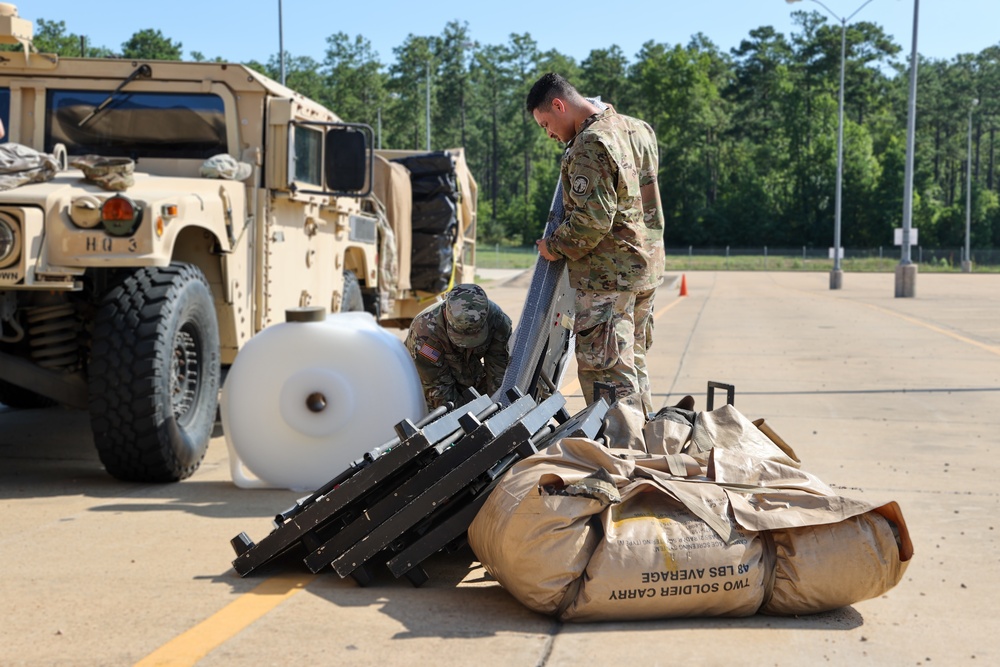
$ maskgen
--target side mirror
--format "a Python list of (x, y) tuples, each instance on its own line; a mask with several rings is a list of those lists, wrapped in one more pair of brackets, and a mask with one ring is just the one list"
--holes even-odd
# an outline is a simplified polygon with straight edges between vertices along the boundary
[(368, 133), (360, 128), (348, 126), (330, 127), (326, 133), (324, 150), (326, 189), (335, 192), (358, 192), (364, 189), (370, 182), (369, 176), (370, 164), (369, 156)]

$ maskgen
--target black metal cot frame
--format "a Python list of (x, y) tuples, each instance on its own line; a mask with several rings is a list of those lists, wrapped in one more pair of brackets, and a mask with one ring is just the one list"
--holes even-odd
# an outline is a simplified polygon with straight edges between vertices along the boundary
[(493, 411), (493, 404), (489, 397), (480, 395), (474, 390), (469, 390), (469, 401), (459, 409), (451, 411), (420, 427), (406, 419), (395, 426), (398, 437), (381, 448), (385, 452), (376, 458), (367, 457), (355, 462), (346, 470), (318, 491), (275, 518), (273, 531), (257, 545), (251, 541), (244, 531), (230, 541), (238, 557), (232, 563), (234, 568), (241, 576), (245, 576), (286, 552), (311, 539), (312, 532), (337, 519), (343, 519), (351, 504), (363, 499), (385, 481), (398, 474), (417, 457), (428, 450), (431, 444), (452, 437), (460, 429), (459, 418), (470, 413), (485, 414), (485, 410)]
[[(492, 491), (502, 478), (503, 474), (519, 460), (537, 452), (563, 437), (577, 437), (596, 438), (608, 409), (607, 404), (598, 401), (571, 418), (557, 428), (545, 427), (533, 432), (535, 423), (529, 422), (530, 415), (499, 437), (484, 450), (481, 460), (489, 460), (502, 451), (509, 452), (472, 484), (480, 483), (486, 485), (452, 512), (443, 512), (441, 517), (422, 530), (419, 524), (414, 527), (415, 540), (391, 556), (385, 564), (395, 577), (406, 576), (417, 586), (426, 581), (426, 575), (419, 566), (421, 562), (438, 551), (449, 549), (464, 541), (465, 532)], [(547, 399), (545, 403), (558, 399), (561, 405), (565, 400), (557, 394)], [(541, 415), (551, 410), (553, 406), (545, 407), (543, 402)], [(442, 480), (443, 485), (457, 480)]]
[(282, 555), (295, 551), (304, 552), (304, 564), (315, 573), (330, 565), (342, 577), (351, 576), (362, 586), (372, 581), (371, 565), (385, 564), (395, 577), (405, 576), (416, 586), (428, 580), (420, 564), (435, 552), (462, 543), (466, 529), (504, 472), (520, 459), (565, 436), (596, 438), (609, 405), (601, 399), (571, 418), (565, 419), (565, 398), (557, 392), (539, 403), (514, 388), (506, 393), (506, 406), (470, 390), (466, 404), (443, 414), (433, 413), (418, 426), (407, 420), (396, 425), (398, 437), (361, 458), (317, 492), (275, 517), (273, 532), (256, 544), (244, 532), (230, 540), (237, 555), (232, 567), (245, 577)]

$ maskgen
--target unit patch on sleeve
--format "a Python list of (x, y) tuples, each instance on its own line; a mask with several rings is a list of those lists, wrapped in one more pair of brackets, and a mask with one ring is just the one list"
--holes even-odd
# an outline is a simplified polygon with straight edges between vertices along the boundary
[(441, 352), (425, 342), (418, 350), (418, 353), (432, 362), (437, 363), (441, 357)]
[(573, 193), (579, 196), (585, 195), (589, 187), (589, 179), (585, 176), (581, 175), (577, 175), (573, 177), (572, 189)]

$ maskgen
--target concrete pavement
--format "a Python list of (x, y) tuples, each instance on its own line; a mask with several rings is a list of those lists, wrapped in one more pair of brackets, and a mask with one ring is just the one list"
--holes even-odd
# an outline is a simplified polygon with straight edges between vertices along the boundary
[[(228, 539), (244, 530), (257, 540), (268, 534), (270, 518), (301, 493), (237, 489), (230, 481), (225, 443), (215, 438), (201, 468), (191, 479), (170, 486), (126, 485), (105, 476), (92, 449), (85, 414), (69, 410), (15, 411), (0, 406), (0, 503), (6, 523), (0, 538), (4, 611), (0, 625), (0, 665), (200, 665), (322, 663), (353, 665), (486, 665), (562, 667), (581, 664), (812, 665), (987, 665), (1000, 663), (1000, 646), (993, 611), (1000, 579), (997, 533), (1000, 412), (1000, 275), (924, 274), (918, 277), (916, 299), (895, 299), (893, 274), (845, 274), (843, 290), (829, 291), (826, 273), (687, 272), (688, 297), (678, 298), (676, 284), (668, 282), (657, 297), (656, 332), (649, 364), (656, 399), (662, 406), (692, 393), (702, 409), (708, 379), (736, 385), (735, 406), (750, 418), (763, 417), (798, 453), (804, 468), (851, 497), (900, 502), (916, 549), (903, 581), (887, 595), (826, 614), (795, 618), (687, 619), (636, 623), (562, 624), (526, 610), (485, 574), (468, 551), (437, 555), (426, 564), (431, 578), (420, 590), (386, 575), (367, 589), (328, 573), (311, 576), (294, 562), (244, 580), (233, 573)], [(517, 321), (528, 280), (503, 276), (482, 276), (489, 294)], [(564, 389), (571, 412), (583, 407), (572, 366)]]

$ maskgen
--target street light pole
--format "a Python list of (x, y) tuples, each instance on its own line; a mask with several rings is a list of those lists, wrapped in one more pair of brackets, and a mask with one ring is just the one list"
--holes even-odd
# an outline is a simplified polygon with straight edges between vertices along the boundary
[[(842, 285), (843, 273), (841, 263), (841, 239), (843, 160), (844, 110), (844, 100), (846, 57), (846, 29), (848, 22), (873, 0), (867, 0), (860, 7), (847, 17), (841, 17), (834, 12), (819, 0), (810, 0), (822, 7), (842, 25), (841, 36), (841, 54), (838, 107), (837, 166), (835, 200), (834, 241), (833, 255), (834, 259), (834, 264), (830, 274), (830, 290), (841, 289)], [(802, 0), (785, 0), (789, 5)]]
[(279, 22), (279, 51), (280, 73), (280, 83), (284, 86), (286, 81), (285, 64), (285, 52), (283, 46), (283, 21), (282, 0), (278, 0)]
[(834, 265), (830, 275), (830, 281), (829, 286), (831, 290), (841, 289), (842, 285), (843, 273), (841, 265), (841, 237), (842, 203), (843, 151), (845, 69), (846, 61), (846, 19), (842, 19), (842, 30), (838, 114), (837, 167), (835, 203)]
[(426, 149), (429, 153), (431, 150), (431, 64), (429, 59), (426, 65)]
[(969, 110), (968, 117), (967, 163), (966, 196), (966, 215), (965, 238), (964, 258), (962, 262), (962, 271), (965, 273), (971, 273), (971, 250), (970, 246), (971, 226), (971, 195), (972, 145), (972, 112), (979, 103), (977, 98), (972, 100)]
[(904, 180), (904, 194), (901, 260), (895, 271), (895, 297), (910, 298), (915, 297), (915, 285), (918, 266), (912, 263), (910, 242), (912, 221), (914, 155), (916, 112), (918, 54), (917, 42), (918, 32), (919, 0), (914, 0), (914, 11), (912, 45), (910, 72), (906, 156)]

